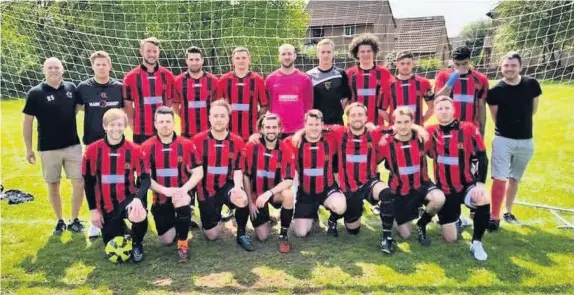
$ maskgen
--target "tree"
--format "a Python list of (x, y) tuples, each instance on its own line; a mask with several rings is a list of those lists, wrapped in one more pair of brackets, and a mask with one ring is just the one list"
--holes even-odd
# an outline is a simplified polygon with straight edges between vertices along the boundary
[(493, 18), (496, 23), (495, 47), (498, 52), (506, 52), (510, 50), (517, 50), (522, 51), (526, 50), (540, 54), (539, 62), (547, 67), (555, 67), (560, 66), (559, 61), (560, 56), (564, 50), (572, 46), (574, 38), (574, 23), (570, 20), (574, 19), (574, 1), (550, 0), (545, 1), (509, 0), (500, 3), (496, 8), (493, 14)]
[(485, 37), (488, 35), (492, 26), (492, 20), (479, 20), (468, 24), (461, 30), (460, 37), (464, 44), (471, 49), (471, 58), (479, 56), (481, 54), (484, 44)]

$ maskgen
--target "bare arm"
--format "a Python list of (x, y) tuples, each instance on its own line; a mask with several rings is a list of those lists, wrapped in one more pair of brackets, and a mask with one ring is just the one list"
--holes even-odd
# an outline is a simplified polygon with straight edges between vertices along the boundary
[(198, 166), (193, 169), (192, 172), (190, 179), (185, 183), (182, 187), (186, 192), (191, 190), (197, 186), (197, 185), (202, 179), (204, 175), (202, 166)]
[(539, 103), (539, 96), (538, 96), (534, 98), (533, 103), (533, 114), (534, 116), (537, 112)]
[(124, 110), (128, 118), (128, 125), (132, 131), (133, 133), (134, 129), (134, 110), (133, 101), (129, 100), (124, 100)]
[(498, 105), (489, 105), (489, 108), (491, 113), (491, 117), (494, 123), (496, 123), (498, 107)]
[(478, 115), (479, 129), (481, 134), (484, 134), (486, 123), (486, 104), (485, 99), (480, 99), (478, 103), (479, 103), (478, 110)]
[(282, 181), (270, 190), (270, 192), (274, 195), (280, 193), (285, 190), (290, 188), (293, 184), (293, 180), (289, 179), (285, 179)]
[(241, 170), (235, 170), (233, 173), (233, 178), (234, 186), (237, 188), (242, 188), (243, 186), (244, 177), (243, 176), (243, 171)]
[(423, 123), (425, 122), (433, 116), (434, 110), (434, 101), (432, 100), (428, 100), (430, 101), (426, 101), (427, 107), (427, 109), (423, 117)]
[(150, 178), (151, 182), (150, 189), (151, 187), (151, 190), (157, 193), (164, 195), (168, 197), (171, 197), (171, 194), (168, 194), (166, 190), (168, 189), (168, 188), (156, 182), (155, 180)]
[(181, 104), (179, 103), (173, 102), (172, 105), (172, 109), (177, 116), (180, 116)]
[(33, 126), (34, 116), (29, 115), (25, 114), (24, 116), (23, 127), (23, 135), (27, 151), (33, 151), (32, 142), (32, 133)]

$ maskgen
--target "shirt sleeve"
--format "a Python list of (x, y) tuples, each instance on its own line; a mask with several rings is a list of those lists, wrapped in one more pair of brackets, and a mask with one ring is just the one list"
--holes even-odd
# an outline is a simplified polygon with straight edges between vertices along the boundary
[(486, 152), (486, 147), (483, 140), (482, 136), (481, 136), (479, 128), (472, 124), (468, 124), (470, 125), (466, 125), (467, 134), (470, 135), (472, 147), (473, 155), (475, 155), (479, 152)]
[(488, 92), (486, 99), (486, 101), (489, 105), (494, 106), (498, 105), (499, 104), (498, 97), (497, 92), (498, 94), (498, 86), (494, 86), (494, 87), (489, 89)]
[(222, 75), (218, 81), (217, 86), (217, 97), (219, 98), (223, 98), (227, 100), (229, 103), (229, 98), (227, 94), (226, 93), (226, 89), (227, 79), (226, 75)]
[(305, 87), (303, 93), (303, 98), (305, 113), (313, 108), (313, 86), (311, 78), (305, 74)]
[(211, 101), (215, 101), (222, 97), (219, 97), (218, 94), (218, 86), (219, 80), (214, 74), (212, 78), (211, 92), (210, 97), (211, 97)]
[(151, 152), (152, 144), (148, 143), (144, 143), (141, 147), (134, 146), (134, 154), (137, 156), (134, 159), (135, 167), (136, 167), (135, 171), (138, 176), (140, 176), (144, 173), (151, 173)]
[(248, 143), (245, 147), (243, 153), (243, 161), (244, 161), (242, 169), (244, 174), (245, 175), (249, 177), (251, 176), (251, 171), (250, 160), (252, 157), (253, 148), (253, 144), (252, 143)]
[(263, 78), (264, 77), (258, 77), (255, 83), (256, 83), (257, 94), (259, 105), (262, 107), (266, 107), (269, 105), (269, 101), (265, 87), (265, 82)]
[(287, 179), (293, 180), (295, 173), (295, 160), (293, 150), (287, 146), (289, 144), (287, 143), (283, 143), (283, 147), (284, 147), (282, 150), (283, 154), (282, 173), (282, 179), (286, 180)]
[(174, 91), (173, 95), (173, 99), (172, 103), (174, 103), (181, 104), (182, 100), (182, 86), (181, 84), (183, 80), (183, 75), (182, 77), (181, 75), (174, 78), (174, 84), (173, 91)]
[(128, 100), (132, 101), (134, 100), (133, 95), (133, 79), (134, 75), (131, 73), (127, 73), (125, 77), (124, 78), (122, 85), (122, 96), (123, 100)]
[(430, 81), (426, 79), (422, 79), (421, 82), (421, 92), (425, 101), (430, 101), (434, 100), (434, 93), (431, 86)]
[(200, 155), (196, 148), (195, 144), (191, 141), (188, 141), (187, 144), (190, 161), (189, 165), (190, 165), (191, 170), (192, 169), (202, 166), (202, 163)]
[(532, 86), (531, 90), (533, 93), (533, 97), (540, 97), (538, 96), (542, 95), (542, 91), (541, 87), (539, 83), (536, 79), (532, 78)]
[(38, 96), (37, 96), (35, 91), (32, 90), (27, 93), (26, 98), (25, 107), (24, 105), (23, 113), (32, 116), (36, 116), (38, 111)]
[(353, 74), (352, 72), (352, 68), (350, 68), (345, 71), (346, 73), (347, 78), (348, 82), (348, 85), (350, 93), (349, 100), (351, 101), (355, 101), (356, 99), (356, 97), (354, 97), (353, 87), (352, 82), (353, 84), (352, 78)]
[(485, 76), (481, 76), (481, 82), (482, 86), (479, 93), (479, 98), (485, 102), (487, 98), (489, 86), (489, 82), (487, 77)]
[(434, 91), (435, 93), (439, 91), (445, 86), (446, 82), (446, 72), (442, 71), (441, 71), (437, 73), (435, 80), (435, 84)]
[[(390, 107), (392, 93), (391, 92), (391, 83), (395, 83), (395, 79), (391, 77), (388, 81), (388, 83), (383, 83), (382, 88), (380, 102), (381, 102), (380, 109), (385, 110), (389, 109), (389, 105)], [(372, 122), (375, 123), (377, 122)]]
[(346, 71), (342, 70), (341, 71), (342, 78), (341, 95), (342, 99), (350, 99), (351, 95), (351, 93), (349, 85), (349, 79), (347, 74)]
[(245, 162), (245, 158), (244, 151), (245, 145), (242, 139), (241, 138), (237, 138), (233, 141), (235, 141), (236, 148), (235, 146), (236, 152), (234, 153), (233, 164), (234, 170), (241, 170), (241, 172), (244, 168)]
[(174, 90), (175, 84), (175, 78), (172, 72), (168, 71), (167, 70), (166, 77), (167, 77), (166, 82), (166, 98), (167, 106), (171, 106), (174, 100), (175, 88)]

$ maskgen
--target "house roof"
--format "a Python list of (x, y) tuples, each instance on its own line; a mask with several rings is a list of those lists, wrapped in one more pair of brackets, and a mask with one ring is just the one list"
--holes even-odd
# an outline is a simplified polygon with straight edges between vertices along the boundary
[(397, 40), (395, 44), (395, 50), (400, 51), (407, 50), (413, 53), (427, 53), (436, 52), (437, 48), (442, 36), (447, 34), (444, 16), (430, 16), (428, 17), (422, 17), (397, 19), (397, 24), (398, 28), (397, 33)]
[[(310, 14), (310, 20), (309, 27), (328, 26), (337, 26), (359, 24), (372, 24), (376, 22), (377, 18), (381, 16), (385, 3), (390, 6), (387, 0), (380, 0), (376, 1), (366, 0), (357, 0), (353, 1), (343, 0), (332, 1), (316, 0), (310, 0), (304, 10)], [(392, 11), (390, 17), (393, 18)]]

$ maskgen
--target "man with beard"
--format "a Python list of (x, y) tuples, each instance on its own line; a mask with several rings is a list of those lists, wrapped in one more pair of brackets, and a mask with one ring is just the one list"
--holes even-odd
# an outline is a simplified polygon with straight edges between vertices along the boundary
[(281, 222), (281, 228), (279, 236), (279, 251), (287, 254), (290, 250), (287, 235), (293, 215), (293, 195), (292, 186), (295, 169), (294, 156), (289, 142), (284, 142), (279, 140), (281, 132), (281, 122), (277, 114), (265, 114), (258, 120), (258, 128), (262, 137), (255, 142), (249, 142), (245, 149), (244, 184), (248, 196), (251, 219), (257, 238), (262, 241), (266, 240), (269, 235), (269, 224), (270, 219), (268, 203), (281, 210), (280, 216)]
[[(426, 153), (429, 145), (417, 138), (412, 130), (412, 125), (414, 121), (414, 114), (408, 107), (399, 107), (393, 113), (393, 124), (396, 134), (383, 136), (385, 144), (378, 146), (380, 159), (385, 161), (385, 166), (390, 172), (388, 182), (395, 201), (388, 205), (394, 205), (393, 211), (399, 235), (406, 240), (411, 234), (410, 222), (419, 216), (419, 207), (425, 205), (424, 212), (417, 222), (418, 230), (418, 241), (424, 246), (430, 246), (431, 241), (427, 236), (426, 227), (436, 213), (440, 211), (445, 201), (445, 196), (430, 180), (427, 170)], [(392, 228), (392, 223), (383, 223), (383, 230), (389, 232)]]
[(148, 228), (147, 212), (145, 208), (145, 202), (150, 184), (149, 173), (145, 169), (139, 147), (131, 142), (125, 139), (124, 132), (128, 122), (126, 114), (121, 109), (110, 109), (103, 116), (103, 127), (106, 132), (106, 136), (88, 146), (82, 160), (82, 172), (85, 183), (85, 193), (91, 217), (91, 223), (96, 227), (101, 228), (104, 245), (117, 236), (122, 236), (129, 233), (124, 219), (128, 219), (131, 224), (131, 235), (133, 246), (132, 258), (135, 263), (140, 262), (144, 259), (143, 240)]
[[(186, 49), (186, 62), (188, 70), (175, 78), (174, 98), (172, 107), (175, 113), (180, 117), (181, 135), (186, 138), (190, 138), (203, 131), (209, 129), (209, 106), (211, 102), (217, 99), (217, 86), (218, 80), (216, 76), (203, 70), (204, 59), (202, 50), (197, 47), (193, 46)], [(195, 194), (192, 194), (191, 204), (191, 216), (193, 217), (195, 202)], [(228, 220), (233, 216), (229, 209), (223, 219)], [(191, 219), (191, 227), (198, 227), (197, 221)]]
[(214, 240), (218, 238), (221, 232), (221, 209), (224, 204), (230, 208), (236, 208), (235, 218), (237, 225), (237, 243), (247, 251), (253, 251), (254, 248), (249, 237), (246, 232), (246, 225), (249, 218), (248, 198), (243, 188), (243, 169), (244, 161), (243, 156), (244, 142), (240, 137), (228, 131), (229, 117), (231, 113), (231, 106), (224, 100), (217, 100), (211, 104), (209, 117), (211, 128), (198, 134), (192, 138), (198, 152), (202, 157), (202, 164), (204, 176), (198, 187), (198, 201), (202, 226), (205, 237), (209, 240)]
[[(434, 162), (434, 172), (436, 184), (446, 195), (443, 208), (438, 212), (439, 222), (442, 226), (443, 239), (451, 243), (457, 241), (457, 230), (456, 223), (461, 214), (461, 203), (474, 210), (474, 231), (470, 249), (476, 259), (482, 261), (487, 259), (487, 254), (484, 250), (481, 241), (488, 224), (490, 209), (489, 199), (485, 187), (485, 183), (487, 175), (488, 159), (486, 153), (486, 149), (478, 128), (470, 122), (462, 122), (454, 118), (454, 107), (452, 99), (447, 96), (439, 96), (435, 102), (435, 114), (439, 121), (438, 125), (429, 126), (427, 129), (430, 135), (430, 148), (427, 152)], [(477, 176), (473, 173), (472, 164), (473, 159), (477, 160), (478, 171)]]
[(160, 66), (158, 60), (160, 51), (159, 46), (159, 39), (152, 37), (140, 41), (140, 53), (142, 57), (142, 63), (125, 75), (123, 83), (123, 91), (124, 109), (128, 117), (128, 123), (133, 132), (133, 140), (135, 144), (140, 144), (154, 135), (154, 128), (153, 119), (156, 109), (164, 105), (171, 105), (173, 97), (174, 75), (166, 68)]
[(279, 58), (281, 63), (281, 67), (267, 76), (265, 83), (265, 88), (268, 93), (270, 112), (277, 114), (281, 119), (283, 126), (283, 131), (282, 135), (284, 138), (291, 135), (304, 126), (304, 121), (305, 113), (313, 107), (313, 85), (311, 79), (304, 73), (294, 67), (294, 62), (297, 56), (294, 47), (289, 44), (284, 44), (279, 47)]
[(188, 244), (188, 236), (191, 214), (190, 203), (196, 187), (203, 177), (203, 171), (200, 158), (192, 142), (176, 134), (174, 130), (175, 118), (173, 110), (166, 106), (161, 106), (156, 112), (154, 120), (157, 135), (147, 140), (142, 146), (142, 151), (146, 168), (151, 174), (151, 188), (154, 193), (153, 203), (151, 209), (161, 245), (171, 245), (177, 239), (177, 247), (180, 262), (187, 262), (189, 249)]
[(224, 98), (232, 105), (232, 111), (230, 125), (230, 131), (242, 137), (246, 142), (252, 134), (256, 133), (257, 127), (256, 127), (259, 116), (267, 112), (268, 102), (264, 84), (264, 79), (260, 74), (250, 71), (251, 57), (248, 49), (244, 47), (238, 47), (233, 50), (231, 58), (233, 65), (233, 71), (227, 73), (221, 76), (218, 83), (218, 91), (217, 98)]

